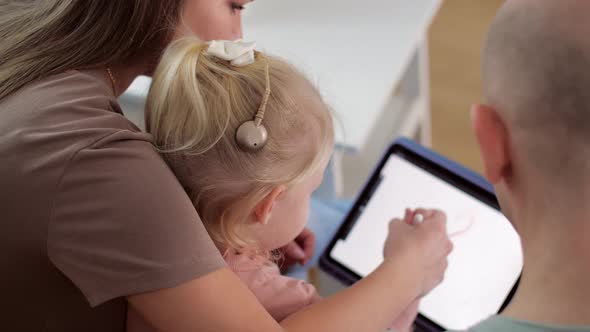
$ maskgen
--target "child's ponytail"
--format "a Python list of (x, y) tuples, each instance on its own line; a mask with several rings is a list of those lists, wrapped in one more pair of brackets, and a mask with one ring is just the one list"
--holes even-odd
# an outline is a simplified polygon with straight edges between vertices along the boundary
[[(146, 119), (146, 128), (156, 140), (155, 144), (162, 153), (181, 152), (185, 154), (200, 154), (206, 152), (222, 138), (230, 120), (230, 99), (227, 91), (220, 83), (219, 73), (227, 71), (225, 67), (203, 54), (208, 45), (193, 38), (185, 38), (175, 42), (166, 50), (154, 75), (147, 102)], [(206, 99), (214, 97), (214, 101)]]

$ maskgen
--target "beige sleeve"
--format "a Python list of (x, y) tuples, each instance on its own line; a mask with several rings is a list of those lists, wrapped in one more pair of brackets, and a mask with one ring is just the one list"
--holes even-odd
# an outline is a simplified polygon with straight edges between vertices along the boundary
[(134, 133), (118, 132), (77, 153), (67, 166), (58, 187), (48, 231), (48, 250), (50, 259), (83, 293), (93, 307), (111, 299), (175, 286), (200, 277), (224, 266), (224, 262), (205, 229), (188, 197), (169, 168), (148, 142), (130, 138)]

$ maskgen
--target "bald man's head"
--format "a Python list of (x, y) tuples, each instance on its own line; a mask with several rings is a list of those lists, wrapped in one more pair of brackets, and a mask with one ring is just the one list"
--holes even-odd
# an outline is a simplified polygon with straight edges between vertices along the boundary
[[(570, 0), (509, 0), (502, 8), (493, 23), (484, 50), (483, 68), (485, 91), (488, 103), (502, 113), (512, 131), (511, 136), (522, 143), (535, 159), (544, 156), (546, 164), (554, 166), (564, 163), (563, 156), (558, 154), (569, 146), (590, 146), (590, 1)], [(547, 154), (548, 150), (554, 150), (554, 154)]]

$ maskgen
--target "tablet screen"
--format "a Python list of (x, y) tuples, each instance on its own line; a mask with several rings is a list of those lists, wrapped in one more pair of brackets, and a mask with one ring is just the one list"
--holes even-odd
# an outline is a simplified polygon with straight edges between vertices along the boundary
[(510, 223), (498, 210), (479, 199), (396, 154), (391, 154), (381, 171), (379, 179), (372, 188), (373, 192), (356, 214), (356, 221), (344, 239), (337, 240), (331, 252), (330, 257), (361, 277), (366, 276), (381, 263), (383, 246), (387, 233), (390, 218), (403, 216), (405, 208), (428, 207), (443, 210), (447, 215), (447, 229), (454, 245), (444, 281), (421, 301), (419, 313), (445, 329), (463, 330), (498, 312), (519, 277), (523, 262), (519, 237)]

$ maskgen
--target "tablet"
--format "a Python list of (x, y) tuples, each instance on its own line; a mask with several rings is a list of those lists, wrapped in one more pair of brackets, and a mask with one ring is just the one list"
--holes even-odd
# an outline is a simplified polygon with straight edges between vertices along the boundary
[(501, 212), (492, 188), (484, 179), (463, 167), (407, 139), (400, 139), (389, 148), (353, 205), (339, 230), (321, 257), (320, 268), (346, 284), (352, 284), (373, 271), (382, 261), (382, 251), (390, 220), (395, 217), (402, 217), (406, 208), (426, 207), (440, 209), (447, 214), (447, 228), (455, 248), (449, 257), (449, 262), (444, 281), (422, 299), (416, 324), (419, 329), (428, 331), (455, 330), (464, 330), (501, 311), (510, 299), (516, 287), (522, 269), (523, 261), (520, 240), (512, 225)]

